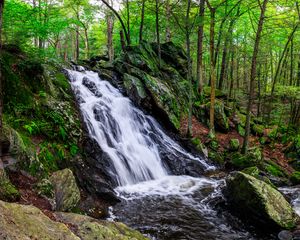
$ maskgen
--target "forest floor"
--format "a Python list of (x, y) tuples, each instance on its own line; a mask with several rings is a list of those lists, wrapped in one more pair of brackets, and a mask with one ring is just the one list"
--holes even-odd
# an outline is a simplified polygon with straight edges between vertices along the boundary
[[(290, 159), (284, 154), (285, 150), (288, 146), (281, 143), (276, 143), (262, 145), (259, 141), (259, 137), (252, 135), (250, 137), (250, 147), (259, 147), (261, 148), (264, 160), (270, 160), (274, 162), (280, 166), (287, 171), (290, 175), (295, 170), (288, 164), (291, 159)], [(216, 137), (219, 147), (218, 152), (223, 153), (229, 150), (230, 142), (231, 139), (238, 139), (241, 146), (243, 142), (243, 137), (235, 129), (231, 129), (228, 133), (223, 133), (216, 131)], [(204, 145), (207, 145), (209, 141), (209, 128), (204, 124), (200, 122), (194, 116), (192, 119), (192, 137), (199, 138)], [(186, 134), (188, 125), (188, 118), (182, 119), (180, 133), (183, 137)], [(267, 134), (268, 129), (264, 130)]]

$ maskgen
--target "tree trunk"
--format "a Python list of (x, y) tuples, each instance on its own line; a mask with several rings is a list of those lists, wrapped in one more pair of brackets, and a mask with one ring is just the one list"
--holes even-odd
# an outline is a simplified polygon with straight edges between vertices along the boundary
[(75, 60), (78, 61), (80, 52), (79, 45), (79, 26), (76, 26), (76, 33), (75, 48)]
[(124, 37), (124, 34), (122, 30), (120, 32), (121, 46), (121, 47), (124, 53), (126, 50), (126, 45)]
[(205, 4), (205, 0), (200, 0), (200, 12), (199, 10), (200, 23), (198, 29), (198, 33), (197, 60), (197, 74), (198, 92), (202, 95), (204, 78), (203, 69), (203, 42), (204, 24), (204, 20)]
[(141, 43), (143, 39), (143, 32), (144, 24), (145, 8), (145, 1), (147, 0), (142, 0), (142, 4), (141, 17), (140, 27), (139, 36), (139, 43)]
[(85, 38), (85, 58), (88, 59), (89, 57), (89, 44), (88, 33), (88, 29), (86, 28), (84, 28)]
[(266, 7), (268, 2), (268, 0), (264, 0), (262, 5), (261, 8), (261, 12), (257, 30), (253, 54), (252, 59), (251, 67), (250, 80), (250, 84), (249, 97), (247, 109), (246, 124), (246, 126), (242, 152), (247, 154), (248, 149), (250, 130), (251, 111), (254, 98), (254, 92), (256, 76), (256, 69), (257, 59), (259, 48), (261, 37), (261, 33), (262, 33), (265, 16)]
[(131, 35), (130, 31), (131, 33), (130, 28), (130, 9), (129, 0), (126, 0), (127, 17), (127, 31), (129, 42), (131, 42), (131, 36), (129, 35)]
[(293, 85), (294, 75), (294, 55), (293, 57), (294, 53), (294, 49), (293, 38), (291, 41), (291, 48), (290, 63), (290, 84), (288, 85), (292, 86)]
[[(119, 20), (121, 25), (124, 32), (123, 33), (123, 41), (124, 39), (124, 34), (125, 32), (125, 36), (126, 40), (128, 46), (129, 45), (131, 44), (130, 37), (128, 33), (125, 25), (124, 22), (118, 12), (105, 0), (101, 0), (114, 14), (118, 19)], [(122, 43), (122, 38), (121, 40), (121, 45)]]
[(107, 41), (108, 57), (110, 62), (112, 62), (114, 59), (114, 53), (113, 40), (113, 36), (114, 20), (113, 15), (109, 13), (108, 12), (106, 17), (107, 19)]
[(281, 69), (281, 65), (284, 58), (285, 54), (288, 49), (288, 46), (292, 39), (299, 25), (299, 23), (297, 23), (295, 27), (293, 29), (288, 38), (288, 40), (285, 45), (284, 49), (280, 57), (275, 74), (272, 87), (271, 94), (271, 98), (273, 98), (276, 84), (277, 83), (277, 79), (279, 75)]
[[(0, 65), (0, 163), (2, 160), (2, 141), (1, 136), (3, 136), (3, 99), (3, 78), (2, 69)], [(3, 19), (4, 1), (5, 0), (0, 0), (0, 54), (2, 50), (2, 33)]]
[(215, 8), (210, 8), (211, 15), (210, 26), (210, 73), (211, 87), (210, 106), (210, 133), (213, 137), (215, 133), (214, 125), (215, 105), (215, 96), (216, 76), (215, 68), (214, 51), (214, 41), (215, 21)]
[(156, 18), (156, 34), (157, 46), (158, 50), (157, 52), (159, 60), (159, 66), (161, 66), (161, 52), (160, 39), (159, 22), (159, 0), (156, 0), (156, 6), (155, 10)]
[(170, 25), (171, 11), (170, 0), (167, 0), (166, 3), (166, 42), (170, 42), (171, 40), (171, 30)]
[(192, 136), (192, 101), (193, 95), (192, 76), (192, 64), (191, 60), (190, 41), (190, 16), (191, 0), (188, 0), (186, 16), (186, 36), (187, 56), (188, 68), (187, 75), (187, 79), (189, 83), (189, 103), (188, 122), (188, 129), (187, 134), (188, 136)]

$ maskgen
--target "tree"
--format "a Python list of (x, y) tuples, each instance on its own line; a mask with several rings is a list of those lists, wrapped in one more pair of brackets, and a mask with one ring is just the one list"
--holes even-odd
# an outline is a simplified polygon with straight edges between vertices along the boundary
[(159, 60), (159, 67), (161, 64), (161, 53), (160, 38), (160, 34), (159, 17), (159, 9), (160, 5), (159, 0), (155, 0), (155, 8), (156, 24), (156, 33), (157, 49), (158, 49), (157, 52)]
[[(2, 158), (2, 138), (1, 138), (3, 135), (3, 115), (3, 87), (2, 70), (0, 65), (0, 162)], [(4, 0), (0, 0), (0, 53), (1, 55), (2, 47), (2, 34), (3, 16), (4, 4)]]
[(254, 97), (254, 91), (257, 72), (256, 69), (258, 52), (261, 39), (261, 35), (265, 18), (265, 14), (268, 1), (269, 0), (264, 0), (262, 6), (260, 1), (259, 0), (259, 4), (261, 11), (258, 26), (258, 28), (256, 34), (255, 43), (252, 58), (251, 65), (250, 86), (248, 103), (247, 108), (246, 124), (245, 128), (246, 128), (243, 145), (243, 150), (242, 148), (243, 153), (247, 153), (248, 149), (250, 130), (251, 111), (253, 103)]
[[(129, 32), (126, 28), (125, 24), (117, 10), (116, 10), (105, 0), (101, 0), (114, 14), (118, 19), (119, 20), (126, 38), (127, 45), (130, 45), (131, 43), (129, 33), (130, 29)], [(124, 33), (120, 32), (121, 35)], [(121, 38), (122, 40), (122, 37)]]
[[(113, 38), (114, 20), (114, 15), (113, 17), (112, 13), (107, 11), (106, 13), (107, 29), (107, 41), (108, 57), (110, 62), (112, 62), (114, 58), (114, 53)], [(111, 6), (113, 4), (112, 0), (111, 2)]]
[(210, 11), (210, 62), (210, 75), (211, 87), (211, 91), (210, 96), (211, 94), (210, 101), (210, 122), (209, 126), (210, 130), (210, 135), (214, 137), (215, 131), (214, 127), (215, 103), (215, 97), (216, 77), (216, 63), (214, 58), (215, 50), (215, 42), (214, 44), (215, 38), (214, 39), (215, 33), (215, 17), (216, 9), (222, 5), (226, 0), (221, 2), (217, 7), (213, 7), (208, 0), (206, 0), (207, 5)]
[(205, 4), (205, 0), (200, 0), (199, 10), (199, 14), (200, 22), (198, 29), (198, 36), (197, 55), (197, 73), (198, 91), (202, 95), (204, 75), (203, 72), (203, 40), (204, 26), (204, 22)]
[(143, 32), (144, 26), (145, 10), (145, 1), (147, 0), (142, 0), (141, 16), (140, 26), (139, 35), (139, 43), (141, 43), (143, 39)]

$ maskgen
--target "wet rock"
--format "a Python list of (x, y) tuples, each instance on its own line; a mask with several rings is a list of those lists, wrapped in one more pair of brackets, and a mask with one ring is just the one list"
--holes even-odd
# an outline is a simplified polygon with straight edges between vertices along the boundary
[(130, 99), (136, 103), (140, 106), (141, 106), (142, 102), (146, 99), (147, 95), (145, 89), (141, 80), (135, 77), (125, 73), (124, 76), (124, 83), (126, 91)]
[(282, 231), (278, 234), (278, 239), (281, 240), (293, 240), (294, 238), (293, 239), (293, 234), (289, 231), (284, 230)]
[(102, 95), (99, 91), (95, 83), (86, 77), (84, 77), (82, 81), (83, 85), (89, 89), (96, 97), (101, 97)]
[(0, 239), (20, 240), (21, 239), (43, 239), (62, 240), (60, 239), (69, 240), (80, 240), (80, 238), (78, 237), (69, 230), (67, 226), (59, 222), (55, 222), (42, 213), (42, 211), (35, 207), (30, 205), (22, 205), (11, 203), (7, 203), (0, 201), (0, 224), (1, 228), (0, 235)]
[(20, 199), (20, 194), (18, 190), (16, 188), (11, 182), (6, 174), (5, 170), (4, 169), (0, 169), (0, 200), (2, 200), (12, 202), (16, 201)]
[(227, 187), (225, 193), (225, 195), (230, 205), (235, 212), (245, 219), (249, 219), (252, 223), (257, 225), (262, 224), (271, 228), (288, 229), (294, 228), (298, 219), (296, 214), (289, 203), (285, 199), (282, 194), (268, 184), (242, 172), (234, 172), (226, 179)]
[(70, 169), (63, 169), (65, 170), (58, 171), (52, 174), (53, 175), (49, 178), (54, 187), (55, 194), (56, 210), (59, 211), (70, 211), (77, 206), (80, 200), (80, 192), (78, 187), (76, 183), (75, 177)]

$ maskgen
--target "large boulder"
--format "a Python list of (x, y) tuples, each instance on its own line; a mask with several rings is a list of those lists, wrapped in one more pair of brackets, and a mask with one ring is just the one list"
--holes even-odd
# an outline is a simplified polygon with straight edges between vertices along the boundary
[(125, 89), (131, 100), (132, 100), (138, 105), (160, 118), (160, 119), (176, 129), (180, 129), (180, 122), (181, 118), (187, 115), (188, 103), (189, 84), (186, 79), (187, 63), (186, 56), (183, 49), (171, 43), (169, 43), (162, 45), (162, 58), (160, 64), (158, 59), (156, 45), (144, 42), (137, 46), (133, 46), (127, 47), (125, 55), (124, 54), (114, 62), (115, 68), (123, 80)]
[(50, 176), (50, 181), (51, 181), (54, 187), (55, 194), (56, 210), (59, 211), (70, 211), (78, 205), (80, 200), (80, 191), (76, 183), (75, 177), (70, 169), (63, 169), (65, 170), (58, 171), (52, 174), (51, 178)]
[[(215, 104), (215, 118), (214, 125), (215, 123), (215, 128), (223, 132), (228, 132), (229, 130), (229, 121), (225, 113), (224, 104), (222, 101), (216, 101)], [(210, 107), (210, 103), (209, 101), (206, 105), (207, 117), (208, 119), (209, 115)]]
[(137, 231), (131, 229), (122, 223), (115, 222), (111, 222), (96, 220), (93, 218), (86, 216), (70, 213), (56, 213), (55, 215), (56, 219), (74, 227), (74, 231), (76, 235), (80, 237), (80, 239), (85, 240), (100, 240), (104, 239), (113, 240), (145, 240), (149, 238), (147, 238)]
[(8, 201), (11, 202), (16, 201), (20, 198), (20, 194), (18, 190), (16, 188), (11, 182), (7, 175), (6, 176), (5, 170), (0, 168), (0, 200)]
[(121, 223), (110, 222), (97, 220), (93, 218), (77, 214), (65, 213), (51, 213), (51, 219), (42, 212), (42, 211), (35, 207), (30, 205), (23, 205), (12, 203), (8, 203), (0, 201), (0, 239), (19, 240), (39, 239), (60, 240), (101, 240), (105, 239), (110, 240), (144, 240), (148, 239), (138, 232)]
[(12, 240), (27, 239), (44, 239), (59, 240), (63, 239), (68, 240), (79, 240), (81, 239), (71, 232), (66, 225), (53, 221), (45, 215), (37, 208), (33, 206), (27, 205), (22, 205), (11, 203), (7, 203), (0, 201), (0, 224), (1, 228), (0, 235), (0, 239), (8, 239)]
[(239, 215), (255, 224), (262, 224), (271, 228), (287, 229), (291, 229), (295, 227), (298, 220), (298, 218), (291, 206), (286, 200), (283, 195), (270, 185), (247, 174), (242, 172), (234, 172), (226, 179), (227, 187), (225, 193), (225, 195), (230, 205)]

